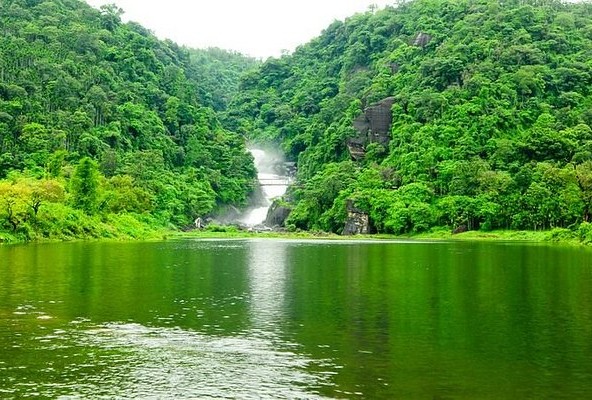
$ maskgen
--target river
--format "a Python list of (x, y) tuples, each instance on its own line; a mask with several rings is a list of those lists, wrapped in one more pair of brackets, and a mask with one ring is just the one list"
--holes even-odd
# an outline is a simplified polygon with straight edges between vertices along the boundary
[(514, 243), (336, 241), (240, 239), (234, 240), (182, 240), (126, 243), (86, 242), (0, 246), (0, 398), (238, 398), (501, 399), (592, 399), (592, 253), (591, 249)]

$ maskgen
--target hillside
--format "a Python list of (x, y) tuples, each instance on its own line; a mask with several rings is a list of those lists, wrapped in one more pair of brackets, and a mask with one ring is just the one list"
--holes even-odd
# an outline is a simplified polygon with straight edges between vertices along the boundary
[(255, 173), (251, 156), (246, 151), (243, 137), (223, 129), (215, 112), (225, 109), (229, 97), (238, 89), (238, 76), (256, 62), (240, 55), (215, 49), (190, 51), (169, 41), (160, 41), (141, 25), (121, 22), (122, 10), (110, 5), (96, 10), (77, 0), (0, 0), (0, 176), (0, 232), (23, 238), (45, 237), (118, 236), (117, 220), (123, 219), (134, 226), (172, 224), (182, 226), (226, 204), (243, 205), (253, 188)]
[(270, 60), (242, 78), (240, 96), (229, 106), (229, 127), (260, 140), (279, 141), (289, 156), (298, 161), (299, 181), (287, 199), (294, 209), (287, 221), (288, 227), (342, 232), (348, 215), (367, 215), (372, 231), (398, 234), (420, 232), (439, 227), (456, 230), (579, 228), (587, 232), (592, 196), (592, 4), (546, 0), (450, 0), (414, 0), (381, 10), (372, 10), (332, 24), (319, 37), (297, 49), (292, 55)]

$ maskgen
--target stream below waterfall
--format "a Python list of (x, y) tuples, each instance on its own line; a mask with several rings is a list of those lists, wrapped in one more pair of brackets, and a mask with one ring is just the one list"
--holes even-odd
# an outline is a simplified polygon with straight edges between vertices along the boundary
[(285, 194), (291, 179), (286, 169), (285, 161), (282, 154), (276, 151), (266, 150), (255, 148), (249, 149), (254, 158), (254, 163), (258, 173), (258, 179), (261, 194), (252, 207), (248, 208), (239, 218), (239, 222), (250, 227), (260, 225), (264, 225), (268, 211), (274, 199)]

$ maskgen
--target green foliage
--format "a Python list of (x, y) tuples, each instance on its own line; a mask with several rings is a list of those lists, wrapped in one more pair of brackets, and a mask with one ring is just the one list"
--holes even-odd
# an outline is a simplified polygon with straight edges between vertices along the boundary
[(231, 52), (217, 48), (210, 48), (206, 49), (189, 49), (190, 67), (186, 73), (193, 80), (199, 83), (198, 92), (201, 104), (208, 106), (217, 111), (222, 111), (226, 110), (231, 100), (238, 91), (240, 79), (243, 74), (255, 68), (259, 63), (254, 59), (246, 57), (239, 53)]
[[(50, 1), (0, 0), (2, 35), (0, 39), (0, 180), (20, 171), (43, 182), (48, 177), (59, 179), (62, 186), (69, 188), (68, 203), (93, 219), (124, 221), (123, 214), (144, 215), (152, 212), (159, 224), (184, 224), (227, 204), (243, 205), (254, 187), (255, 171), (243, 137), (222, 127), (220, 117), (239, 87), (239, 75), (258, 64), (255, 60), (219, 49), (188, 50), (168, 41), (161, 41), (137, 23), (122, 23), (122, 10), (111, 4), (96, 10), (79, 1)], [(28, 226), (41, 235), (32, 224), (32, 217), (25, 199), (31, 196), (21, 193), (21, 181), (0, 184), (4, 190), (0, 198), (2, 229), (13, 232)], [(69, 208), (65, 198), (58, 201), (64, 208), (52, 207), (57, 213)], [(60, 224), (52, 224), (46, 234), (57, 235), (53, 229)], [(111, 233), (89, 230), (89, 236)], [(77, 221), (86, 226), (79, 213), (75, 213)], [(71, 235), (80, 236), (85, 232), (73, 231)]]
[(131, 212), (136, 213), (149, 212), (154, 209), (154, 197), (151, 193), (135, 184), (132, 177), (128, 175), (117, 175), (105, 181), (104, 185), (103, 200), (103, 208), (110, 213), (117, 214), (127, 213)]
[(584, 222), (582, 223), (581, 223), (577, 231), (579, 240), (584, 244), (588, 244), (592, 243), (592, 225), (588, 222)]
[[(317, 38), (288, 55), (262, 63), (218, 49), (190, 50), (159, 40), (138, 24), (121, 22), (121, 10), (111, 4), (95, 11), (81, 2), (0, 0), (0, 175), (0, 233), (4, 238), (67, 237), (134, 237), (146, 234), (145, 226), (183, 225), (229, 204), (244, 205), (254, 187), (255, 173), (252, 157), (245, 150), (245, 139), (277, 142), (298, 165), (298, 180), (288, 197), (294, 207), (286, 225), (291, 228), (340, 232), (347, 218), (348, 204), (368, 213), (373, 230), (383, 233), (424, 232), (439, 226), (449, 230), (552, 229), (552, 237), (562, 238), (568, 229), (577, 230), (580, 240), (588, 242), (592, 209), (592, 41), (592, 6), (587, 3), (564, 3), (554, 0), (497, 1), (493, 0), (411, 1), (334, 22)], [(393, 97), (390, 144), (369, 143), (363, 159), (354, 161), (347, 144), (357, 133), (352, 124), (367, 106), (386, 97)]]
[[(578, 227), (582, 233), (591, 217), (592, 105), (592, 66), (589, 55), (592, 51), (592, 6), (586, 2), (466, 0), (442, 2), (415, 0), (353, 16), (342, 22), (335, 22), (318, 37), (289, 55), (268, 61), (242, 78), (241, 90), (227, 111), (228, 123), (258, 139), (279, 141), (290, 157), (298, 161), (298, 183), (291, 200), (296, 204), (287, 224), (294, 229), (320, 229), (340, 232), (347, 216), (346, 203), (353, 201), (356, 207), (368, 213), (373, 228), (379, 232), (396, 233), (420, 232), (440, 226), (449, 230), (476, 229), (521, 229), (542, 230)], [(390, 145), (368, 144), (365, 159), (353, 163), (346, 144), (355, 133), (352, 122), (369, 104), (387, 97), (394, 97)]]
[(238, 228), (234, 226), (220, 225), (213, 224), (209, 224), (206, 228), (206, 231), (211, 232), (217, 232), (234, 233), (238, 232)]
[(99, 195), (99, 177), (98, 166), (94, 161), (87, 157), (81, 159), (74, 171), (71, 181), (72, 203), (74, 207), (82, 210), (89, 214), (93, 214), (97, 211)]
[[(74, 208), (67, 204), (64, 181), (53, 179), (36, 179), (24, 175), (12, 174), (9, 180), (0, 180), (0, 241), (23, 241), (43, 239), (106, 238), (147, 238), (153, 236), (162, 222), (144, 214), (133, 213), (130, 209), (116, 213), (108, 211), (99, 212), (101, 207), (96, 208), (94, 214), (90, 215), (86, 210)], [(134, 204), (146, 193), (137, 188), (130, 188), (129, 178), (124, 177), (104, 185), (107, 189), (112, 186), (125, 187), (130, 198), (118, 199), (122, 203), (115, 203), (109, 196), (109, 207)], [(99, 187), (101, 193), (113, 194), (115, 192)], [(81, 204), (88, 206), (87, 198)]]
[(332, 223), (332, 218), (335, 211), (323, 215), (323, 211), (330, 210), (341, 191), (346, 190), (355, 177), (356, 172), (354, 164), (350, 162), (341, 163), (327, 164), (322, 172), (316, 175), (306, 183), (304, 187), (296, 189), (294, 195), (299, 201), (295, 209), (292, 210), (286, 222), (287, 225), (294, 225), (296, 228), (308, 230), (326, 230), (337, 229)]

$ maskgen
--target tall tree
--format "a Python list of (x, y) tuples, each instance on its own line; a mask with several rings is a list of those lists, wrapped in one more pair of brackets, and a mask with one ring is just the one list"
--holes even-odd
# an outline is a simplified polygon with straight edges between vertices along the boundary
[(99, 171), (97, 163), (88, 157), (86, 157), (81, 159), (74, 171), (74, 173), (71, 181), (72, 201), (73, 205), (89, 214), (94, 214), (97, 210), (99, 199)]

